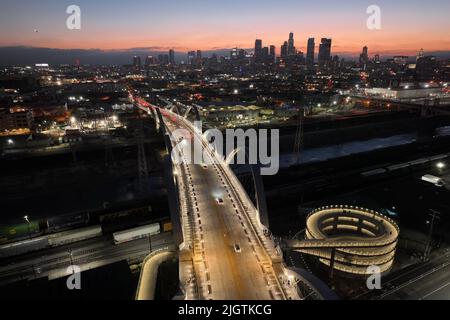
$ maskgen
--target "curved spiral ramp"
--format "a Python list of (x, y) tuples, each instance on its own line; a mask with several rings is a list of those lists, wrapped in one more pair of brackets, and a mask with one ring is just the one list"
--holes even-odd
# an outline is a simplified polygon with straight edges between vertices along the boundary
[(368, 273), (368, 268), (374, 266), (379, 267), (382, 273), (389, 271), (393, 265), (400, 231), (398, 225), (391, 219), (377, 212), (368, 209), (350, 206), (329, 206), (317, 209), (310, 213), (307, 219), (306, 239), (300, 241), (296, 240), (288, 241), (286, 244), (289, 249), (318, 257), (321, 263), (341, 272), (354, 275), (364, 275)]

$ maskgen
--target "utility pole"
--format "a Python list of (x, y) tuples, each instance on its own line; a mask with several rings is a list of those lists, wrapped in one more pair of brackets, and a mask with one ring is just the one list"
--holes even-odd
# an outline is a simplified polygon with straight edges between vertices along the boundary
[(108, 141), (105, 147), (105, 166), (108, 167), (115, 167), (114, 156), (111, 145), (109, 143), (109, 141)]
[(152, 237), (150, 233), (148, 238), (149, 240), (149, 246), (150, 252), (151, 254), (153, 250), (152, 247), (152, 238), (150, 237)]
[(295, 164), (299, 163), (301, 159), (301, 152), (303, 151), (304, 143), (304, 125), (305, 111), (303, 107), (299, 108), (298, 120), (297, 129), (294, 146), (294, 156)]
[(434, 226), (436, 219), (439, 220), (440, 220), (440, 212), (430, 209), (431, 214), (430, 212), (429, 216), (431, 217), (431, 222), (429, 222), (430, 226), (430, 227), (427, 244), (424, 255), (424, 259), (427, 259), (428, 257), (431, 253), (432, 247), (432, 238), (434, 227)]
[(334, 278), (334, 270), (336, 259), (336, 248), (332, 248), (331, 251), (330, 268), (330, 279), (333, 280)]
[(70, 257), (72, 271), (74, 275), (75, 273), (73, 259), (73, 251), (72, 249), (68, 249), (68, 253)]
[(30, 225), (31, 227), (31, 223), (29, 219), (29, 216), (24, 216), (24, 220), (27, 222), (27, 226), (28, 234), (29, 239), (32, 239), (31, 230)]
[(69, 142), (69, 146), (71, 150), (73, 162), (75, 165), (77, 162), (76, 148), (75, 144), (73, 142)]
[(138, 144), (138, 169), (139, 177), (138, 175), (139, 181), (139, 191), (141, 194), (145, 194), (147, 190), (148, 167), (145, 149), (144, 134), (144, 130), (142, 120), (139, 120), (138, 127), (136, 135)]

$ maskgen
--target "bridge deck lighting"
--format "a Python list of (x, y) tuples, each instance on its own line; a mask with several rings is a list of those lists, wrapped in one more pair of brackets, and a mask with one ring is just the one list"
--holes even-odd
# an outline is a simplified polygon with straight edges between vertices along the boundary
[[(397, 245), (398, 237), (400, 231), (396, 223), (391, 219), (377, 212), (356, 206), (328, 206), (312, 212), (308, 217), (306, 230), (307, 238), (310, 242), (296, 243), (294, 246), (296, 251), (319, 257), (320, 262), (330, 267), (330, 258), (333, 259), (328, 247), (333, 247), (336, 251), (334, 263), (334, 269), (348, 274), (359, 275), (366, 275), (368, 266), (379, 265), (383, 272), (389, 271), (393, 265)], [(353, 232), (351, 240), (347, 238), (349, 231)], [(362, 227), (358, 229), (358, 221), (363, 221)], [(333, 225), (338, 217), (339, 218), (337, 226)]]

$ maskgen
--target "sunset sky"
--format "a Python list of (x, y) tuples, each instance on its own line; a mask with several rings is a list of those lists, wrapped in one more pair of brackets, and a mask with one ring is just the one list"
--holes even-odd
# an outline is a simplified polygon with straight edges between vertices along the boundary
[[(351, 53), (360, 52), (363, 45), (369, 46), (370, 54), (416, 54), (422, 46), (427, 51), (450, 50), (450, 0), (426, 0), (344, 0), (340, 1), (332, 0), (220, 0), (171, 0), (129, 0), (125, 1), (81, 0), (15, 0), (2, 0), (0, 13), (0, 46), (29, 46), (55, 48), (104, 49), (122, 49), (144, 47), (162, 49), (175, 48), (178, 52), (193, 49), (207, 50), (237, 47), (252, 48), (256, 38), (262, 38), (265, 45), (277, 45), (277, 52), (290, 31), (295, 32), (297, 49), (305, 50), (307, 37), (333, 37), (333, 53)], [(80, 5), (82, 12), (82, 31), (67, 30), (65, 24), (67, 18), (66, 7), (72, 4)], [(382, 29), (378, 31), (368, 30), (366, 26), (366, 8), (372, 4), (380, 5), (382, 12)]]

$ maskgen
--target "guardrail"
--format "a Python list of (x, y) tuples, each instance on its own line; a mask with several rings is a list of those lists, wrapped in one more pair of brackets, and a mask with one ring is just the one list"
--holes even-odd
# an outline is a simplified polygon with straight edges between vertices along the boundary
[[(208, 151), (210, 156), (214, 159), (217, 166), (221, 171), (221, 173), (230, 185), (235, 198), (237, 199), (243, 212), (248, 224), (252, 230), (256, 240), (261, 248), (268, 262), (270, 262), (271, 266), (273, 265), (273, 259), (270, 255), (266, 247), (262, 242), (260, 238), (259, 234), (256, 228), (261, 226), (255, 226), (251, 220), (248, 213), (247, 208), (253, 208), (256, 214), (256, 209), (253, 204), (249, 199), (247, 193), (243, 189), (239, 181), (235, 181), (238, 185), (236, 186), (231, 179), (237, 180), (237, 179), (232, 172), (226, 172), (226, 170), (231, 171), (227, 165), (226, 169), (219, 160), (215, 151), (211, 149), (210, 145), (205, 141), (205, 137), (199, 134), (190, 122), (178, 115), (174, 114), (177, 118), (181, 120), (191, 131), (195, 135), (199, 138), (202, 143), (203, 147)], [(275, 277), (279, 288), (284, 299), (286, 300), (287, 298), (282, 286), (278, 278), (279, 277)], [(247, 202), (247, 207), (243, 202), (241, 197), (236, 190), (237, 188), (241, 190), (248, 203)]]
[[(392, 219), (372, 210), (353, 206), (327, 206), (312, 211), (308, 216), (307, 220), (306, 239), (302, 241), (296, 240), (286, 242), (286, 247), (291, 250), (300, 252), (318, 257), (321, 262), (337, 270), (352, 274), (366, 274), (369, 266), (378, 265), (384, 273), (391, 268), (394, 260), (400, 230), (397, 224)], [(329, 237), (327, 233), (331, 229), (336, 233), (342, 230), (343, 236), (336, 235)], [(356, 233), (351, 236), (347, 235), (349, 229)]]
[[(175, 254), (175, 250), (169, 246), (166, 247), (155, 251), (154, 251), (147, 256), (143, 262), (139, 281), (138, 284), (135, 297), (135, 300), (138, 300), (141, 290), (144, 273), (146, 264), (153, 258), (161, 254), (167, 253), (167, 254), (171, 253)], [(156, 280), (155, 278), (155, 282), (156, 284)]]
[[(235, 198), (238, 202), (241, 210), (244, 214), (247, 223), (252, 230), (255, 239), (262, 251), (266, 259), (272, 267), (273, 265), (274, 258), (269, 254), (268, 249), (261, 239), (257, 228), (261, 228), (260, 218), (257, 215), (257, 209), (256, 209), (241, 185), (228, 166), (224, 166), (219, 159), (216, 152), (212, 149), (205, 139), (205, 137), (198, 132), (191, 122), (190, 122), (183, 117), (169, 110), (164, 111), (174, 116), (179, 120), (201, 141), (203, 146), (208, 152), (210, 157), (212, 157), (214, 162), (220, 170), (222, 176), (226, 179)], [(277, 276), (275, 276), (277, 284), (284, 299), (287, 299), (286, 294)], [(259, 224), (258, 226), (254, 224), (250, 215), (249, 209), (251, 208), (254, 213), (255, 218)], [(150, 105), (151, 108), (159, 108), (159, 107)], [(242, 195), (238, 194), (237, 190), (241, 191)], [(164, 127), (167, 128), (167, 124), (163, 123)]]

